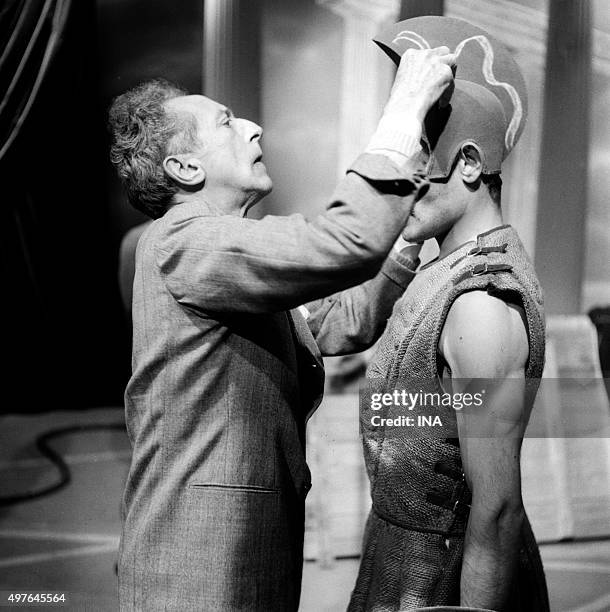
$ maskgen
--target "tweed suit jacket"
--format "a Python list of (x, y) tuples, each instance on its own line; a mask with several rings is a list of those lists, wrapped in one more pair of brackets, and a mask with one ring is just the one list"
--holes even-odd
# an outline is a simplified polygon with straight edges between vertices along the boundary
[[(321, 353), (338, 354), (365, 349), (381, 334), (395, 302), (412, 277), (408, 261), (398, 255), (383, 261), (406, 220), (422, 176), (411, 168), (398, 168), (382, 155), (361, 155), (339, 186), (325, 213), (309, 223), (300, 215), (253, 220), (218, 214), (212, 205), (184, 203), (176, 205), (146, 229), (137, 247), (133, 299), (133, 373), (125, 393), (127, 429), (134, 451), (123, 500), (123, 526), (119, 556), (119, 593), (121, 610), (287, 610), (297, 610), (301, 584), (304, 501), (312, 480), (305, 460), (305, 422), (321, 400), (324, 376)], [(314, 299), (308, 322), (295, 308)]]

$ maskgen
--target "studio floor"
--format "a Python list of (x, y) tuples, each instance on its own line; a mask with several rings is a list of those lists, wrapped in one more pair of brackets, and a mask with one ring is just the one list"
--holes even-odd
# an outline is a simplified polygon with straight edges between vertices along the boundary
[[(117, 609), (115, 564), (120, 526), (119, 503), (130, 455), (129, 443), (124, 432), (116, 429), (75, 432), (54, 440), (52, 445), (66, 460), (72, 475), (71, 483), (56, 493), (18, 504), (0, 507), (0, 592), (65, 592), (69, 603), (60, 609), (80, 611), (113, 611)], [(4, 496), (25, 490), (37, 490), (57, 479), (56, 469), (37, 452), (34, 441), (37, 435), (49, 430), (80, 425), (122, 422), (122, 411), (117, 409), (100, 409), (80, 412), (55, 412), (29, 416), (0, 415), (0, 495)], [(553, 612), (606, 612), (610, 610), (610, 539), (545, 544), (541, 546)], [(323, 565), (315, 561), (305, 562), (301, 611), (306, 612), (333, 612), (345, 609), (358, 567), (358, 559), (342, 559)]]

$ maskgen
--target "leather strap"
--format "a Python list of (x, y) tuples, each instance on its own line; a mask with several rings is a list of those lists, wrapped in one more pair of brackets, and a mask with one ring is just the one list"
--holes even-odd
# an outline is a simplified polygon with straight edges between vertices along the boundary
[(496, 264), (480, 263), (467, 270), (461, 275), (455, 279), (454, 283), (457, 284), (467, 279), (472, 277), (501, 272), (512, 272), (513, 266), (506, 264)]

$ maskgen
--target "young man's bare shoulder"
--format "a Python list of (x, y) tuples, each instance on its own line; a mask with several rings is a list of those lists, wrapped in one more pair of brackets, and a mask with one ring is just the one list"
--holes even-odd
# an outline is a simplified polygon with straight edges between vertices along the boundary
[(529, 347), (525, 315), (522, 307), (504, 301), (481, 290), (462, 293), (452, 304), (445, 321), (439, 342), (439, 351), (450, 367), (454, 377), (471, 377), (488, 378), (514, 375), (524, 370), (529, 353)]

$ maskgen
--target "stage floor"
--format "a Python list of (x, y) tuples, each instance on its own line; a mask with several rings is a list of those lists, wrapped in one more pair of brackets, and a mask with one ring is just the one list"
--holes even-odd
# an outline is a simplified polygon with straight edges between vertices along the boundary
[[(117, 609), (115, 564), (120, 526), (119, 513), (120, 498), (130, 456), (129, 443), (124, 432), (111, 429), (67, 435), (52, 442), (52, 446), (64, 456), (72, 474), (71, 483), (56, 493), (14, 505), (0, 507), (0, 592), (65, 592), (70, 603), (60, 609), (79, 611), (113, 611)], [(40, 488), (57, 480), (56, 469), (36, 451), (34, 440), (39, 433), (75, 425), (122, 423), (123, 414), (121, 409), (99, 409), (80, 412), (50, 412), (39, 415), (24, 416), (0, 415), (0, 496)], [(610, 539), (602, 540), (558, 543), (541, 545), (553, 612), (607, 612), (610, 608)], [(312, 560), (304, 564), (302, 612), (333, 612), (345, 609), (358, 567), (358, 559), (335, 560), (327, 568)]]

